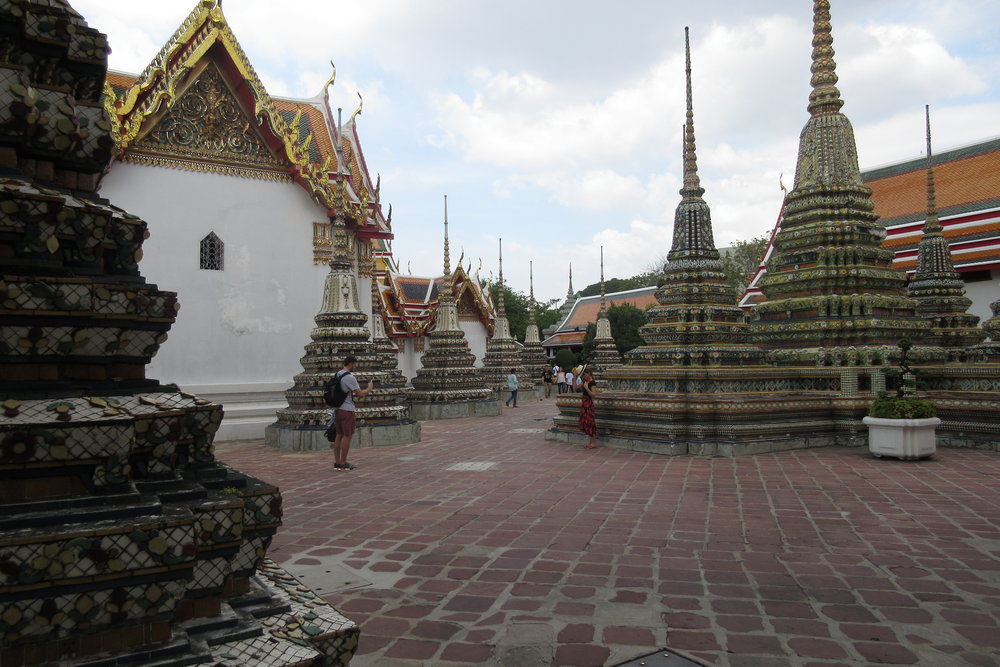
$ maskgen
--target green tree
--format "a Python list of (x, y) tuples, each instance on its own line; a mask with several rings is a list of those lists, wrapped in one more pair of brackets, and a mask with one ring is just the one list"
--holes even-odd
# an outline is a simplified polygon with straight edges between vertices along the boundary
[[(630, 278), (611, 278), (605, 280), (605, 293), (611, 293), (653, 286), (659, 286), (662, 279), (662, 273), (645, 272), (634, 276)], [(583, 297), (597, 295), (600, 293), (600, 282), (586, 286), (579, 294)]]
[(577, 355), (568, 349), (564, 348), (557, 351), (554, 360), (556, 365), (560, 366), (560, 368), (566, 369), (574, 367), (577, 362)]
[[(504, 296), (505, 313), (509, 323), (512, 337), (523, 343), (529, 318), (528, 313), (530, 302), (529, 296), (505, 287)], [(559, 316), (559, 310), (555, 307), (559, 300), (554, 299), (543, 304), (536, 304), (536, 322), (540, 332), (555, 322)], [(499, 286), (495, 283), (490, 285), (491, 294), (494, 304), (499, 304)]]
[(769, 240), (769, 235), (762, 235), (746, 241), (738, 241), (727, 252), (722, 254), (721, 258), (726, 274), (728, 283), (732, 286), (737, 298), (742, 295), (760, 264)]
[[(607, 315), (610, 325), (612, 336), (620, 355), (644, 344), (644, 342), (639, 334), (639, 328), (648, 322), (647, 312), (628, 303), (611, 305), (607, 310)], [(596, 336), (596, 324), (592, 323), (587, 326), (580, 357), (584, 359), (590, 359), (596, 347), (594, 340)]]

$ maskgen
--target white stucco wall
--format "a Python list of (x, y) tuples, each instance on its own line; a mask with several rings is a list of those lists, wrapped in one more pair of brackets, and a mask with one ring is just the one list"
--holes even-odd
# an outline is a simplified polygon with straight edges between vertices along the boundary
[(991, 270), (991, 280), (965, 283), (966, 294), (973, 302), (969, 309), (969, 313), (979, 316), (981, 323), (993, 316), (989, 305), (1000, 298), (1000, 270)]
[[(280, 407), (284, 406), (283, 392), (302, 369), (300, 362), (321, 303), (323, 284), (329, 267), (312, 263), (312, 223), (326, 220), (325, 212), (298, 185), (116, 162), (102, 183), (100, 195), (148, 222), (150, 238), (146, 240), (140, 270), (147, 280), (163, 289), (177, 292), (181, 308), (168, 340), (146, 370), (148, 376), (206, 396), (256, 394), (255, 400), (270, 400)], [(225, 243), (224, 271), (200, 270), (200, 241), (212, 231)], [(227, 420), (232, 411), (227, 404)]]

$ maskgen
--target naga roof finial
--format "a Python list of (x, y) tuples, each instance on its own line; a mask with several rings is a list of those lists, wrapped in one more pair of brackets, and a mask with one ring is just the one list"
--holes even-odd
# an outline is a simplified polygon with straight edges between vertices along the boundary
[(809, 97), (809, 103), (807, 108), (812, 115), (831, 112), (838, 112), (844, 103), (840, 96), (840, 92), (836, 85), (838, 78), (835, 71), (836, 65), (834, 57), (833, 41), (829, 0), (814, 0), (811, 81), (812, 90)]
[(931, 130), (929, 112), (929, 105), (925, 105), (926, 129), (927, 169), (927, 215), (924, 227), (924, 233), (941, 232), (942, 228), (940, 224), (936, 207), (936, 197), (933, 170), (933, 166), (931, 140)]
[(331, 59), (330, 63), (332, 70), (332, 74), (326, 82), (323, 87), (324, 96), (329, 99), (329, 88), (334, 85), (336, 77), (336, 66)]
[(357, 94), (359, 98), (359, 105), (357, 109), (353, 112), (350, 118), (350, 121), (353, 122), (357, 116), (361, 114), (363, 109), (363, 99), (362, 94), (358, 90)]
[(685, 196), (699, 197), (704, 193), (697, 170), (696, 146), (694, 128), (693, 115), (692, 75), (689, 36), (689, 28), (685, 26), (686, 90), (686, 119), (684, 129), (683, 168), (683, 183), (680, 195)]

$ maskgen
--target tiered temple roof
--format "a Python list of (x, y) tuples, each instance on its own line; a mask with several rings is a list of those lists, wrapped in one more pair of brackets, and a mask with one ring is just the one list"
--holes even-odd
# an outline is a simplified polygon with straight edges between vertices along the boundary
[[(553, 351), (564, 348), (576, 349), (582, 346), (587, 326), (597, 322), (601, 309), (601, 295), (593, 295), (584, 297), (575, 297), (557, 323), (549, 330), (553, 331), (545, 338), (542, 344), (546, 350)], [(605, 306), (629, 304), (643, 310), (657, 303), (656, 298), (657, 287), (651, 286), (607, 294), (605, 298)]]

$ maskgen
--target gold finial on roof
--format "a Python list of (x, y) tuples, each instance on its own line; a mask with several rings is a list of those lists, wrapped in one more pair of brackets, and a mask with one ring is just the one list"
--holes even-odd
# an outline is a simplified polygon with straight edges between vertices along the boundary
[(838, 79), (835, 69), (833, 42), (829, 0), (814, 0), (811, 81), (812, 90), (810, 94), (807, 108), (812, 115), (827, 112), (837, 112), (844, 105), (840, 97), (840, 92), (836, 85)]
[(357, 109), (353, 112), (350, 118), (350, 121), (353, 122), (357, 116), (361, 114), (363, 109), (363, 98), (359, 90), (357, 94), (359, 98), (359, 105)]
[(391, 225), (392, 213), (392, 205), (390, 202), (388, 212), (386, 219), (386, 223)]
[(927, 192), (927, 215), (924, 227), (924, 234), (942, 231), (936, 208), (936, 197), (933, 170), (933, 166), (931, 140), (931, 132), (929, 112), (929, 105), (925, 105), (926, 130)]
[(779, 186), (782, 191), (786, 196), (788, 192), (787, 188), (783, 182), (783, 172), (779, 172)]
[(324, 95), (327, 99), (329, 96), (329, 88), (334, 85), (336, 77), (337, 70), (335, 65), (331, 59), (330, 63), (332, 70), (332, 74), (326, 82), (323, 87)]

